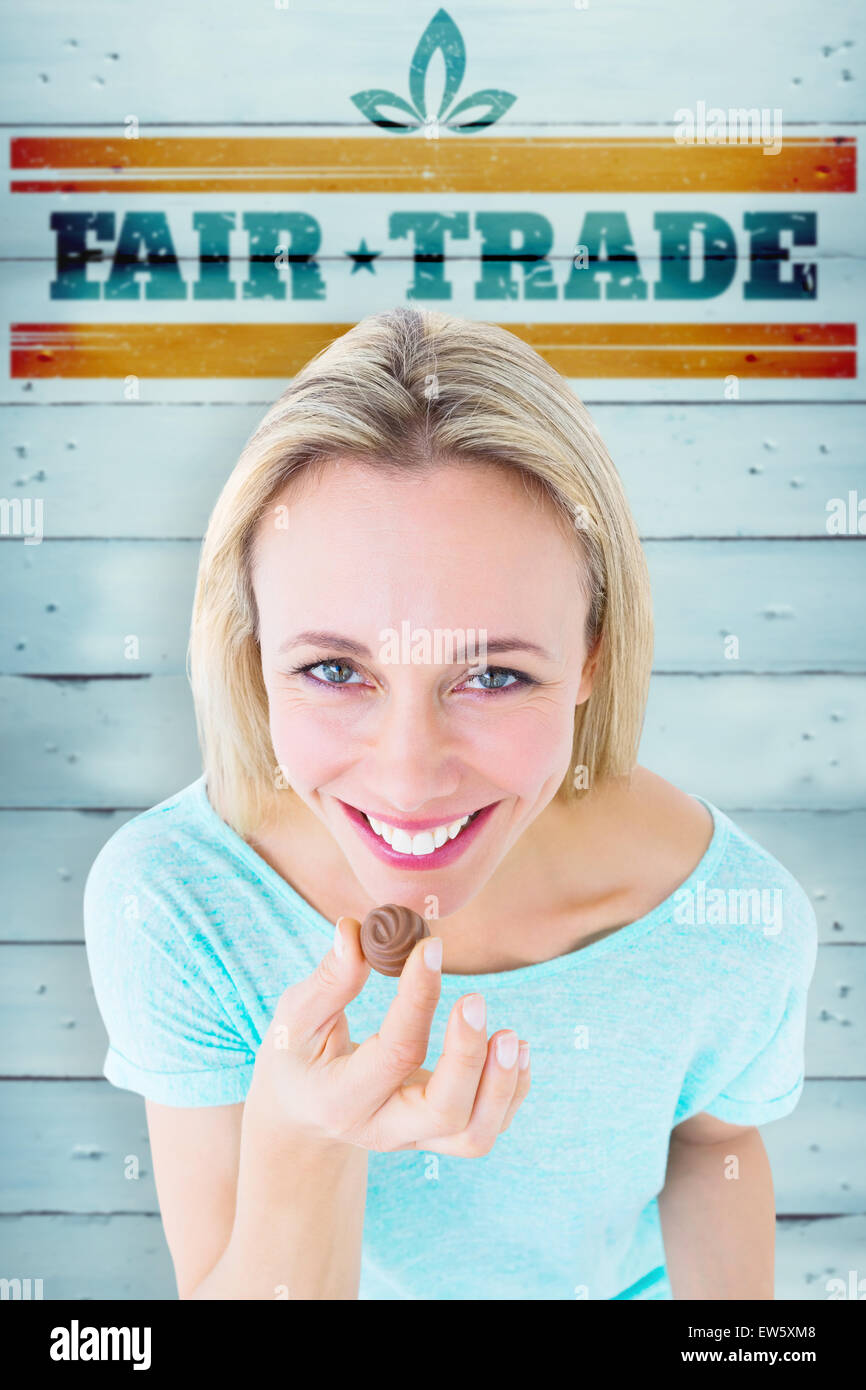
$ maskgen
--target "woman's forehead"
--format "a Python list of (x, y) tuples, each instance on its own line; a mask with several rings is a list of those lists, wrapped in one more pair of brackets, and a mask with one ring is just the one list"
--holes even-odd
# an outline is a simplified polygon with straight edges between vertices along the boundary
[(553, 507), (542, 510), (516, 477), (499, 468), (466, 472), (437, 470), (425, 479), (410, 475), (404, 478), (366, 468), (361, 486), (356, 489), (344, 466), (323, 475), (321, 488), (304, 488), (288, 506), (283, 526), (274, 515), (261, 527), (254, 582), (264, 628), (279, 641), (287, 623), (345, 631), (361, 617), (370, 630), (398, 628), (406, 621), (414, 627), (449, 628), (470, 626), (493, 633), (519, 631), (538, 640), (540, 626), (551, 629), (543, 635), (558, 646), (569, 631), (582, 623), (583, 597), (575, 576), (575, 550), (558, 528)]
[(257, 542), (270, 539), (275, 550), (283, 539), (318, 541), (323, 524), (344, 541), (353, 536), (358, 544), (392, 542), (397, 549), (405, 540), (418, 546), (426, 538), (459, 553), (472, 537), (479, 545), (524, 537), (527, 549), (549, 542), (552, 529), (563, 530), (562, 519), (551, 500), (538, 493), (532, 496), (517, 469), (482, 461), (447, 461), (425, 468), (388, 466), (338, 457), (316, 465), (308, 477), (306, 468), (274, 497), (258, 523)]

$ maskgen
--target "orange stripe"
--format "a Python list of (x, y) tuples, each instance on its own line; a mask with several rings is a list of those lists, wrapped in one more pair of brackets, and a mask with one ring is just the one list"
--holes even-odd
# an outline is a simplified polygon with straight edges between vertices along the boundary
[[(851, 136), (788, 138), (777, 156), (765, 156), (761, 145), (679, 145), (670, 137), (452, 137), (439, 140), (385, 135), (377, 137), (149, 137), (133, 140), (86, 137), (14, 137), (10, 143), (13, 170), (98, 170), (103, 177), (39, 177), (12, 181), (10, 191), (87, 193), (121, 191), (130, 193), (285, 192), (413, 193), (418, 192), (595, 192), (856, 192), (856, 138)], [(146, 177), (130, 177), (129, 171), (153, 171)]]
[(857, 374), (856, 353), (839, 351), (753, 353), (716, 351), (680, 350), (673, 361), (663, 350), (612, 350), (610, 358), (592, 350), (568, 352), (564, 349), (552, 349), (541, 353), (563, 376), (574, 378), (723, 378), (730, 375), (754, 379), (811, 378), (855, 378)]
[[(328, 323), (262, 324), (20, 324), (12, 324), (11, 371), (12, 378), (115, 378), (131, 374), (156, 378), (290, 378), (318, 351), (353, 325)], [(570, 325), (502, 324), (532, 345), (565, 376), (575, 378), (669, 377), (848, 378), (856, 376), (856, 352), (816, 347), (817, 343), (856, 343), (855, 325), (667, 325)], [(806, 341), (811, 349), (783, 345)]]
[(661, 323), (511, 323), (502, 325), (533, 346), (577, 344), (600, 345), (612, 344), (657, 345), (743, 345), (752, 346), (770, 344), (782, 346), (857, 344), (857, 326), (853, 323), (707, 323), (683, 323), (668, 321)]
[[(619, 323), (569, 322), (527, 323), (511, 322), (500, 325), (533, 346), (585, 345), (760, 345), (769, 343), (781, 346), (808, 344), (814, 346), (857, 345), (857, 323), (695, 323), (667, 321), (660, 323)], [(31, 322), (11, 325), (13, 334), (45, 337), (53, 335), (62, 340), (72, 334), (79, 338), (106, 336), (115, 339), (118, 334), (149, 332), (156, 326), (148, 323), (140, 324)], [(321, 341), (328, 342), (348, 331), (353, 323), (240, 324), (236, 323), (159, 325), (161, 330), (193, 334), (205, 329), (258, 332), (276, 330), (302, 336), (322, 334)]]

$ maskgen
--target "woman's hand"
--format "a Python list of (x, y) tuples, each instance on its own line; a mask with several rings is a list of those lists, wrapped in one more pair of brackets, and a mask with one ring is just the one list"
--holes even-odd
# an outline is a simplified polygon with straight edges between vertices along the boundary
[[(359, 994), (371, 970), (360, 949), (360, 922), (342, 916), (334, 945), (310, 976), (284, 991), (258, 1054), (246, 1105), (281, 1136), (328, 1147), (336, 1143), (382, 1152), (413, 1148), (461, 1156), (486, 1155), (510, 1122), (529, 1089), (529, 1048), (510, 1029), (501, 1030), (487, 1041), (483, 998), (475, 993), (462, 997), (450, 1012), (442, 1054), (432, 1072), (422, 1069), (441, 988), (441, 938), (426, 938), (416, 944), (403, 969), (396, 994), (379, 1031), (360, 1044), (351, 1041), (344, 1007)], [(518, 1044), (527, 1065), (518, 1066)]]

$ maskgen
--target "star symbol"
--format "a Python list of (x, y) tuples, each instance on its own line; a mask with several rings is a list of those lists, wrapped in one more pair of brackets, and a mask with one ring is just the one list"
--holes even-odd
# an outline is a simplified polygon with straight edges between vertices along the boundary
[(358, 250), (354, 252), (345, 251), (345, 254), (353, 259), (354, 263), (352, 270), (353, 275), (362, 267), (368, 269), (371, 273), (375, 274), (375, 270), (372, 263), (382, 252), (370, 251), (367, 247), (366, 240), (362, 237)]

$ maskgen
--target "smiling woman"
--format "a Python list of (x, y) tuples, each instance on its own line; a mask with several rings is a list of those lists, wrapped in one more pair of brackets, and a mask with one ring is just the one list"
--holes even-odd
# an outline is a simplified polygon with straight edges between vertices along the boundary
[[(105, 1076), (146, 1096), (161, 1207), (181, 1296), (470, 1299), (767, 1298), (773, 1289), (773, 1193), (758, 1126), (791, 1111), (801, 1093), (805, 1003), (817, 947), (814, 911), (793, 877), (714, 805), (636, 764), (652, 658), (651, 604), (644, 556), (618, 475), (585, 409), (553, 367), (503, 328), (402, 308), (363, 321), (307, 364), (251, 436), (213, 511), (202, 551), (190, 642), (191, 677), (205, 765), (201, 779), (121, 829), (101, 852), (88, 879), (84, 914), (94, 986), (110, 1037)], [(433, 933), (415, 944), (398, 981), (371, 974), (359, 945), (360, 920), (383, 902), (419, 912)], [(771, 888), (780, 907), (771, 932), (761, 915), (691, 913), (719, 892), (760, 904)], [(723, 1180), (732, 1153), (742, 1161), (740, 1182)]]

